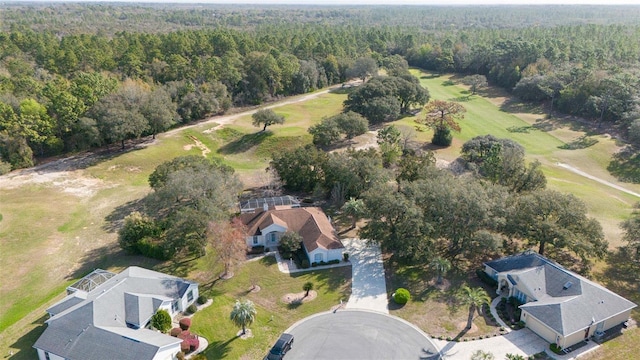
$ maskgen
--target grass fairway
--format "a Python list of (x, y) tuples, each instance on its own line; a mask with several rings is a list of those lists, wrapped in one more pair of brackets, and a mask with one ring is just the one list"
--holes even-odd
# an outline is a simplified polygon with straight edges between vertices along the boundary
[[(572, 193), (583, 200), (587, 205), (590, 215), (598, 219), (601, 223), (611, 248), (621, 245), (621, 232), (617, 224), (629, 216), (633, 205), (639, 198), (586, 178), (559, 166), (558, 163), (563, 163), (615, 184), (620, 183), (605, 170), (614, 152), (619, 149), (614, 140), (605, 135), (594, 135), (590, 137), (598, 141), (595, 145), (581, 149), (571, 150), (559, 148), (564, 145), (573, 143), (585, 133), (570, 129), (562, 119), (546, 119), (538, 108), (510, 102), (504, 93), (492, 88), (481, 95), (470, 96), (465, 86), (455, 85), (451, 75), (431, 76), (424, 72), (413, 72), (421, 78), (421, 83), (429, 89), (432, 98), (460, 102), (467, 110), (465, 117), (461, 122), (462, 131), (454, 136), (453, 145), (446, 149), (436, 150), (438, 158), (452, 160), (459, 156), (462, 144), (475, 136), (489, 134), (502, 138), (510, 138), (521, 144), (525, 149), (529, 160), (538, 160), (543, 164), (542, 168), (548, 180), (548, 187), (559, 191)], [(640, 193), (640, 184), (620, 184), (629, 190)], [(403, 122), (412, 120), (407, 118)]]

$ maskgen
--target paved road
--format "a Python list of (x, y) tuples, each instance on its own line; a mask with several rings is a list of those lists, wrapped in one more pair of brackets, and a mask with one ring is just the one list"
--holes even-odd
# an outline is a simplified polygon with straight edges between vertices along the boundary
[(294, 335), (294, 345), (292, 349), (286, 356), (286, 360), (306, 360), (310, 359), (319, 360), (333, 360), (382, 359), (386, 360), (401, 359), (415, 359), (434, 360), (438, 358), (438, 351), (432, 341), (421, 331), (405, 321), (395, 317), (370, 311), (350, 310), (340, 310), (334, 313), (324, 313), (306, 319), (286, 331)]
[(350, 254), (349, 258), (352, 264), (352, 293), (346, 306), (347, 309), (364, 309), (382, 312), (388, 314), (388, 302), (384, 268), (381, 253), (379, 247), (373, 244), (368, 244), (364, 239), (343, 239), (342, 241), (346, 251)]

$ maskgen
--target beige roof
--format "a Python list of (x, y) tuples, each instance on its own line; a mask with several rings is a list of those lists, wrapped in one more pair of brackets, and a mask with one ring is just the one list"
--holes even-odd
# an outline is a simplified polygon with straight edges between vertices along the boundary
[(316, 207), (305, 207), (303, 208), (277, 209), (252, 213), (246, 213), (239, 216), (243, 224), (247, 226), (249, 235), (257, 235), (262, 234), (262, 230), (271, 225), (276, 224), (285, 227), (289, 231), (297, 232), (302, 238), (307, 252), (311, 252), (319, 247), (326, 250), (344, 248), (342, 244), (335, 234), (334, 230), (327, 217), (321, 209)]

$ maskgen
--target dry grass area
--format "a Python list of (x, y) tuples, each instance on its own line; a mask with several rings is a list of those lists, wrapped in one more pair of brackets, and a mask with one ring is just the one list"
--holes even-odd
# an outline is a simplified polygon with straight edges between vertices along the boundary
[(400, 287), (408, 289), (412, 297), (408, 303), (401, 307), (390, 302), (390, 313), (406, 320), (418, 326), (426, 333), (432, 336), (455, 339), (462, 341), (473, 339), (482, 336), (491, 336), (499, 333), (499, 325), (482, 314), (475, 313), (472, 328), (467, 331), (468, 308), (459, 306), (454, 302), (455, 294), (464, 282), (472, 287), (483, 287), (491, 297), (495, 294), (495, 289), (491, 289), (474, 276), (453, 271), (445, 277), (444, 286), (435, 285), (436, 274), (423, 265), (414, 265), (398, 264), (388, 254), (385, 258), (385, 270), (387, 279), (387, 290), (391, 292)]

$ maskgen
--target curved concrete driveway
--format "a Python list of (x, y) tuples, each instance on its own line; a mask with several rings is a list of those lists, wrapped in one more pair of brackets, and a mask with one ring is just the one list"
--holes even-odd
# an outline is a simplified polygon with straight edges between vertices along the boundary
[(385, 273), (381, 253), (378, 245), (368, 243), (366, 240), (354, 238), (341, 240), (352, 264), (352, 293), (345, 308), (352, 309), (363, 309), (381, 312), (388, 314), (388, 302), (385, 278)]
[(286, 359), (290, 360), (325, 359), (329, 360), (378, 359), (390, 360), (395, 359), (439, 359), (438, 350), (433, 342), (421, 331), (414, 326), (403, 320), (392, 316), (371, 311), (353, 310), (343, 310), (335, 312), (325, 313), (309, 317), (293, 325), (287, 332), (294, 335), (294, 345), (291, 351), (287, 353)]

